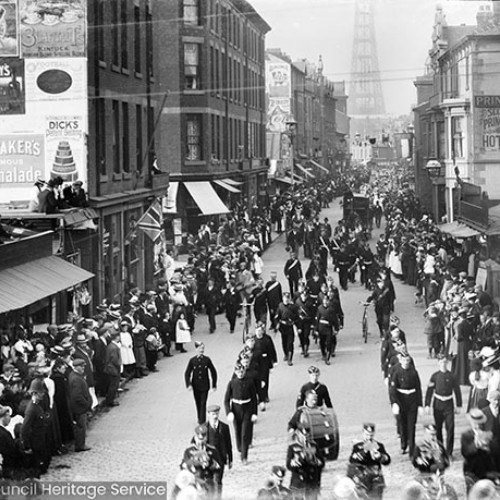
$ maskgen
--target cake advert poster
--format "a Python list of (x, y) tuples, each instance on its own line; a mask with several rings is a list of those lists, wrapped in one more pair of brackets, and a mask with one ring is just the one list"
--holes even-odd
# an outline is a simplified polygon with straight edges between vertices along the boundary
[(47, 178), (61, 177), (65, 183), (70, 183), (79, 180), (86, 184), (85, 126), (84, 116), (80, 115), (63, 115), (65, 116), (53, 115), (46, 118), (45, 145), (46, 157), (45, 161)]

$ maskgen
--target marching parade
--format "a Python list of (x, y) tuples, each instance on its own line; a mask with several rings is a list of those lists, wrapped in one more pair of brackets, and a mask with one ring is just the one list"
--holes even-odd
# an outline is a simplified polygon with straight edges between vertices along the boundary
[[(313, 500), (500, 500), (500, 99), (497, 95), (500, 46), (500, 1), (291, 0), (0, 0), (0, 287), (0, 499)], [(382, 27), (378, 54), (376, 27)], [(350, 58), (344, 48), (352, 37)]]

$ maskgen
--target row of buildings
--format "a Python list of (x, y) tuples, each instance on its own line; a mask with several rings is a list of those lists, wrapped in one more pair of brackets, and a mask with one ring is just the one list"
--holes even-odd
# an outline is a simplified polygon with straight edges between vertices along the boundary
[[(265, 37), (271, 28), (247, 0), (113, 0), (82, 0), (60, 1), (22, 0), (5, 4), (6, 31), (11, 41), (0, 49), (0, 131), (0, 216), (2, 224), (0, 252), (0, 329), (17, 322), (41, 324), (63, 321), (66, 310), (87, 314), (101, 300), (120, 301), (132, 285), (147, 290), (158, 276), (158, 253), (162, 248), (136, 229), (137, 222), (158, 198), (162, 200), (162, 215), (172, 244), (181, 244), (184, 236), (209, 218), (228, 214), (237, 201), (250, 209), (281, 190), (344, 166), (348, 158), (346, 135), (350, 132), (344, 83), (329, 82), (322, 74), (322, 62), (293, 61), (279, 51), (266, 50)], [(37, 196), (36, 179), (48, 180), (61, 176), (67, 185), (81, 180), (89, 198), (89, 207), (52, 214), (29, 212), (27, 203)]]
[(448, 25), (444, 11), (440, 6), (436, 12), (426, 73), (417, 77), (414, 83), (417, 90), (418, 102), (414, 109), (414, 159), (417, 194), (438, 222), (444, 222), (443, 230), (458, 240), (474, 238), (482, 245), (484, 261), (480, 274), (496, 297), (500, 295), (500, 267), (494, 262), (500, 259), (500, 95), (498, 88), (500, 57), (500, 2), (483, 3), (479, 5), (475, 25)]

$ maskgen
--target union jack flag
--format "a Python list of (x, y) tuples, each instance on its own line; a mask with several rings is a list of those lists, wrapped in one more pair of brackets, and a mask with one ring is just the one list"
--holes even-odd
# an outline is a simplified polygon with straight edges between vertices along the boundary
[(163, 219), (161, 200), (157, 198), (151, 205), (137, 223), (136, 228), (141, 230), (155, 243), (164, 237), (164, 233), (162, 225), (162, 217)]

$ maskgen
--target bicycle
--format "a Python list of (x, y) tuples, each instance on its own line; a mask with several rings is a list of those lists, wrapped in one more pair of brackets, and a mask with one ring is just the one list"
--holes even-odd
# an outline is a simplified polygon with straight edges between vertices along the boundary
[(368, 335), (369, 334), (368, 327), (368, 307), (372, 304), (369, 302), (360, 302), (361, 305), (363, 305), (364, 309), (361, 322), (362, 324), (362, 337), (364, 341), (364, 343), (367, 343)]

